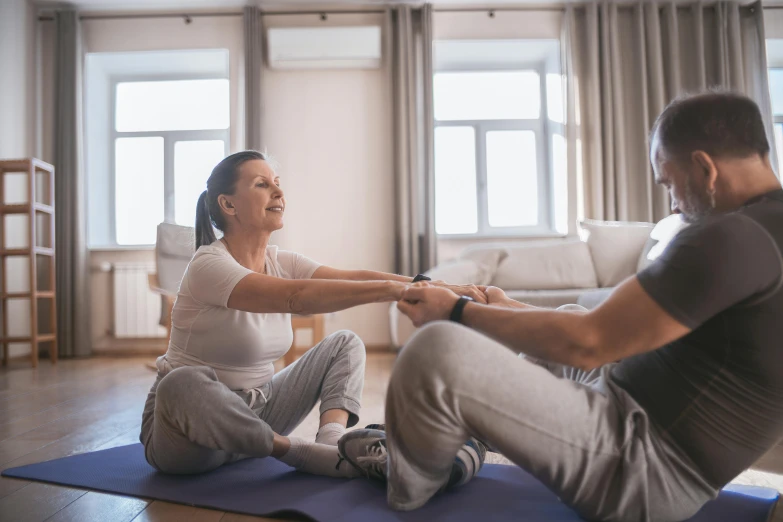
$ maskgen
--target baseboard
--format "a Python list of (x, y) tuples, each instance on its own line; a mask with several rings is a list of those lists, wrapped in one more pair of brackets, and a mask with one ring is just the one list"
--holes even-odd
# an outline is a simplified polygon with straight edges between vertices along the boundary
[(163, 355), (166, 351), (159, 348), (143, 347), (136, 348), (115, 348), (107, 349), (103, 348), (93, 349), (92, 355), (96, 357), (135, 357), (144, 356), (157, 357)]
[[(379, 344), (365, 344), (365, 349), (367, 353), (396, 353), (396, 350), (389, 344), (381, 343)], [(303, 354), (310, 348), (300, 347), (293, 347), (292, 350), (297, 354)]]
[[(165, 349), (161, 349), (159, 342), (156, 346), (143, 346), (137, 343), (137, 346), (108, 347), (104, 346), (93, 348), (93, 355), (100, 357), (124, 357), (147, 356), (159, 356), (165, 354)], [(390, 344), (382, 344), (368, 344), (364, 346), (368, 353), (397, 353)], [(303, 347), (292, 348), (296, 354), (302, 354), (307, 350)]]
[(783, 473), (783, 443), (778, 445), (761, 457), (757, 462), (753, 464), (752, 468), (763, 471), (780, 474)]

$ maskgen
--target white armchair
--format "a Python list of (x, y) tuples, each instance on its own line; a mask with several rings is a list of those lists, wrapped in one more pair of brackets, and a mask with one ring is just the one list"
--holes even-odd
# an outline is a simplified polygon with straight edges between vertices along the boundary
[(171, 313), (182, 278), (195, 249), (195, 235), (193, 227), (182, 226), (169, 223), (160, 223), (157, 228), (157, 236), (155, 252), (156, 266), (156, 273), (149, 274), (149, 285), (151, 290), (161, 296), (161, 311), (160, 324), (167, 328), (167, 344), (171, 333)]

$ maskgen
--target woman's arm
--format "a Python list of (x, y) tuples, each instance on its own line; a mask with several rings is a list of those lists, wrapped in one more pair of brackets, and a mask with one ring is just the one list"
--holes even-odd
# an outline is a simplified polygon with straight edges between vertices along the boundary
[(343, 270), (321, 265), (311, 276), (312, 279), (339, 280), (348, 281), (396, 281), (406, 283), (411, 283), (413, 278), (389, 273), (379, 272), (367, 270)]
[(247, 275), (236, 284), (229, 297), (227, 305), (229, 308), (256, 313), (283, 313), (310, 314), (334, 312), (360, 305), (378, 302), (390, 302), (399, 300), (407, 284), (399, 281), (338, 281), (317, 279), (301, 280), (291, 280), (253, 273)]
[[(364, 270), (341, 270), (326, 266), (321, 266), (313, 273), (312, 278), (317, 279), (355, 281), (395, 281), (407, 283), (411, 283), (413, 278), (388, 273)], [(474, 285), (451, 285), (443, 281), (431, 281), (432, 285), (448, 288), (459, 295), (465, 295), (471, 297), (478, 303), (486, 304), (487, 300), (485, 293)]]

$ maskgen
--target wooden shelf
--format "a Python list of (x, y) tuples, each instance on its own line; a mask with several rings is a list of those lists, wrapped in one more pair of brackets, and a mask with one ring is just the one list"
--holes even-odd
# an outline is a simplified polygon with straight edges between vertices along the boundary
[[(13, 256), (27, 256), (31, 255), (31, 249), (27, 248), (18, 248), (16, 249), (12, 249), (0, 250), (0, 256), (4, 256), (8, 257)], [(40, 247), (35, 247), (34, 251), (36, 255), (54, 256), (54, 251), (52, 248)]]
[[(0, 294), (0, 299), (26, 298), (29, 298), (33, 296), (32, 292), (15, 292), (11, 293), (6, 293)], [(51, 291), (37, 291), (34, 295), (37, 298), (55, 298), (55, 293)]]
[[(25, 336), (21, 337), (8, 337), (0, 338), (0, 343), (20, 343), (29, 342), (33, 339), (29, 336)], [(48, 342), (56, 340), (56, 334), (41, 334), (37, 336), (37, 342)]]
[[(31, 205), (28, 203), (23, 203), (19, 204), (14, 204), (0, 205), (0, 214), (29, 214), (31, 210)], [(33, 210), (36, 212), (51, 215), (54, 211), (52, 206), (41, 203), (33, 203)]]
[[(54, 204), (54, 169), (52, 165), (34, 158), (0, 160), (0, 268), (0, 301), (5, 305), (12, 299), (26, 300), (29, 307), (29, 316), (33, 329), (29, 336), (19, 337), (9, 336), (8, 328), (13, 318), (9, 317), (8, 305), (0, 307), (0, 346), (2, 350), (2, 362), (5, 367), (9, 362), (9, 343), (29, 343), (31, 347), (30, 355), (33, 368), (38, 365), (39, 342), (48, 343), (50, 359), (53, 364), (57, 362), (57, 319), (55, 292), (56, 284), (54, 238), (55, 221)], [(12, 276), (7, 273), (6, 260), (10, 257), (25, 257), (28, 266), (29, 290), (24, 292), (8, 291), (8, 278)], [(27, 248), (8, 248), (6, 233), (6, 216), (27, 216)], [(6, 175), (26, 177), (26, 189), (31, 201), (19, 203), (6, 203), (5, 182)], [(47, 265), (49, 269), (48, 282), (42, 285), (50, 290), (38, 291), (39, 286), (37, 267)], [(41, 308), (48, 309), (48, 333), (38, 333), (39, 312)], [(39, 226), (48, 246), (38, 246), (39, 238), (37, 231)], [(37, 194), (47, 203), (36, 201)]]

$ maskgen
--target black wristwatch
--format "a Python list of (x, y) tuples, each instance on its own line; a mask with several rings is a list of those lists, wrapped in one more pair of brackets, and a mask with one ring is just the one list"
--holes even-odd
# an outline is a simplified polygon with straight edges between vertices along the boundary
[(412, 282), (429, 281), (431, 281), (431, 278), (425, 275), (421, 274), (417, 274), (413, 279)]
[(452, 310), (450, 315), (449, 320), (454, 322), (461, 323), (462, 314), (465, 307), (468, 302), (472, 302), (475, 300), (473, 298), (466, 296), (460, 296), (458, 300), (455, 304)]

